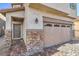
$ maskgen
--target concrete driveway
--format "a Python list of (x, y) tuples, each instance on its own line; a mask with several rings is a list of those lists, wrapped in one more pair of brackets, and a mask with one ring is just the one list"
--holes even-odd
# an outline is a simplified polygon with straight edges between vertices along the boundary
[(44, 52), (41, 52), (33, 55), (36, 56), (36, 55), (39, 56), (79, 56), (79, 40), (73, 40), (71, 41), (70, 41), (66, 43), (60, 45), (54, 46), (47, 48), (44, 49)]

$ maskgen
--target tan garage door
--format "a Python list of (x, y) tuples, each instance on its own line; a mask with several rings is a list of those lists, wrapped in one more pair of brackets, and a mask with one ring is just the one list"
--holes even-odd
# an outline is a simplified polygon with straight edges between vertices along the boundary
[(44, 43), (45, 47), (47, 47), (52, 46), (58, 44), (63, 43), (70, 40), (71, 38), (71, 25), (66, 24), (52, 23), (44, 23), (44, 41), (45, 45)]

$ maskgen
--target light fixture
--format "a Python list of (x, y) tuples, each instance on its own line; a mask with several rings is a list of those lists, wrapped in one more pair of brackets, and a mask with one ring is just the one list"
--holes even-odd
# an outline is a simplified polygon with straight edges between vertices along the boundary
[(36, 25), (38, 23), (38, 19), (36, 17), (35, 21)]

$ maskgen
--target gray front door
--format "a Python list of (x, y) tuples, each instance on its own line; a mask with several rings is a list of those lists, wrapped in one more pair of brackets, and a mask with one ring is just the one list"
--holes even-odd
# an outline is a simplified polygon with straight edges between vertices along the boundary
[(17, 39), (21, 38), (21, 24), (13, 24), (13, 38)]

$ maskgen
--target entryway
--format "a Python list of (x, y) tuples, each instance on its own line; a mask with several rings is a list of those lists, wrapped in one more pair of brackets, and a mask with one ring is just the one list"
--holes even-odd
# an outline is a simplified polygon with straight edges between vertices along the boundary
[(12, 32), (12, 38), (15, 39), (21, 39), (22, 37), (21, 33), (22, 34), (21, 30), (22, 32), (22, 24), (19, 22), (15, 22), (17, 23), (13, 23), (12, 26), (13, 27)]
[(23, 31), (24, 27), (23, 29), (24, 24), (23, 26), (24, 20), (24, 18), (16, 17), (12, 17), (12, 37), (10, 50), (10, 54), (8, 55), (14, 56), (23, 55), (23, 53), (25, 53), (27, 49), (26, 48), (26, 47), (23, 36)]
[(23, 23), (24, 19), (20, 18), (18, 18), (16, 17), (15, 19), (15, 16), (12, 20), (12, 39), (23, 39)]

